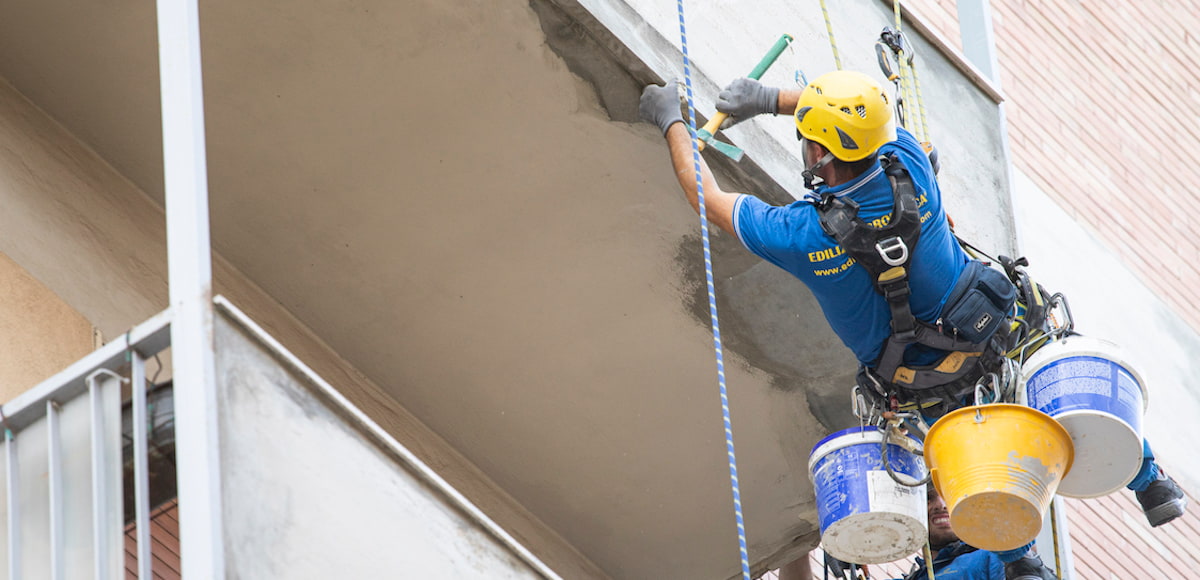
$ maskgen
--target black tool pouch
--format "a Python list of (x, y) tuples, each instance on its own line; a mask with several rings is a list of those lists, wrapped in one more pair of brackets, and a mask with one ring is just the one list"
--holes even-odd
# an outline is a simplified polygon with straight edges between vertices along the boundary
[(974, 343), (982, 343), (992, 336), (1001, 324), (1005, 323), (1016, 299), (1016, 288), (1003, 273), (977, 260), (971, 260), (964, 270), (943, 310), (942, 320), (945, 325), (957, 332), (958, 336)]

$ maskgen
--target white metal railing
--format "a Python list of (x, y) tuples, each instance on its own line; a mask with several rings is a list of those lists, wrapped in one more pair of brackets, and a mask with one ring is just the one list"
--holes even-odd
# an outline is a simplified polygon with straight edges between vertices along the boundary
[[(0, 542), (8, 578), (153, 578), (151, 546), (150, 439), (146, 361), (171, 346), (173, 317), (166, 310), (1, 407), (0, 425), (4, 430), (4, 540)], [(234, 490), (223, 500), (239, 506), (264, 504), (264, 489), (291, 489), (292, 494), (355, 494), (337, 486), (346, 479), (312, 476), (310, 456), (363, 449), (362, 456), (382, 458), (373, 472), (378, 479), (354, 480), (360, 492), (367, 490), (387, 502), (398, 498), (390, 493), (403, 487), (430, 491), (406, 496), (432, 508), (424, 514), (461, 514), (444, 521), (443, 546), (458, 545), (439, 554), (415, 553), (394, 562), (436, 562), (440, 565), (477, 567), (488, 558), (508, 577), (559, 578), (545, 564), (261, 328), (221, 296), (214, 299), (220, 329), (237, 328), (249, 343), (225, 341), (214, 350), (224, 374), (221, 434), (232, 450), (223, 460), (221, 487)], [(251, 445), (245, 434), (279, 418), (244, 401), (295, 400), (298, 391), (286, 394), (287, 387), (271, 381), (240, 383), (229, 378), (251, 376), (260, 371), (272, 376), (288, 375), (337, 421), (333, 431), (321, 431), (322, 425), (302, 416), (276, 423), (267, 433), (289, 432), (293, 435), (356, 432), (358, 437), (341, 437), (340, 445), (297, 455), (290, 449)], [(181, 533), (184, 517), (208, 519), (201, 524), (215, 528), (221, 552), (239, 546), (238, 538), (254, 537), (263, 522), (236, 517), (217, 519), (213, 514), (180, 512)], [(287, 521), (298, 529), (322, 529), (355, 521), (344, 512), (328, 515), (288, 510)], [(393, 542), (392, 533), (429, 532), (434, 520), (421, 517), (388, 529), (389, 523), (361, 528), (376, 544)], [(241, 559), (224, 557), (215, 571), (222, 576), (227, 566), (261, 571), (263, 550), (233, 550)], [(255, 466), (268, 465), (279, 474), (299, 465), (304, 477), (265, 482), (246, 470), (246, 457)], [(133, 457), (133, 509), (127, 511), (123, 498), (128, 475), (121, 449), (129, 443)], [(323, 551), (324, 565), (342, 566), (366, 560), (360, 552)], [(126, 573), (126, 514), (132, 511), (137, 560)], [(205, 460), (177, 449), (176, 476)], [(122, 429), (123, 387), (129, 387), (132, 429)], [(214, 567), (214, 562), (184, 564), (184, 578), (212, 578), (193, 570)], [(244, 363), (251, 350), (266, 352), (270, 363)], [(180, 535), (180, 548), (186, 550), (188, 542), (206, 539)], [(314, 551), (312, 543), (290, 548)], [(492, 548), (480, 547), (483, 537)], [(176, 435), (185, 427), (176, 423)]]
[[(78, 576), (89, 568), (94, 579), (116, 578), (124, 573), (124, 512), (121, 499), (123, 463), (121, 455), (121, 384), (129, 383), (132, 396), (136, 535), (139, 577), (151, 578), (149, 524), (149, 473), (147, 449), (145, 361), (169, 346), (170, 315), (165, 311), (129, 331), (122, 338), (100, 348), (0, 408), (0, 426), (4, 427), (6, 539), (7, 572), (10, 579), (48, 577), (55, 580)], [(76, 465), (85, 453), (90, 466), (91, 478), (80, 478)], [(48, 536), (38, 537), (43, 520), (48, 527)], [(45, 473), (44, 489), (37, 485), (40, 473)], [(46, 430), (46, 440), (38, 439), (42, 428)], [(72, 410), (87, 405), (87, 413)], [(117, 373), (127, 368), (129, 378)], [(46, 504), (36, 501), (45, 493)], [(29, 555), (46, 555), (46, 561)], [(87, 423), (86, 430), (80, 428), (79, 421)], [(44, 459), (40, 445), (45, 442)]]

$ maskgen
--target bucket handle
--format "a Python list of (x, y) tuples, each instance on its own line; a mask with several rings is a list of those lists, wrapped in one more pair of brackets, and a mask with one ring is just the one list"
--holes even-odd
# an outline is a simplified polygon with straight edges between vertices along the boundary
[[(888, 454), (888, 448), (892, 432), (899, 430), (899, 420), (892, 420), (884, 428), (881, 444), (881, 457), (885, 470), (891, 479), (902, 486), (909, 487), (922, 487), (930, 481), (931, 474), (928, 470), (924, 477), (920, 480), (914, 482), (911, 477), (906, 476), (902, 479), (890, 466)], [(898, 446), (911, 447), (903, 443), (897, 443)], [(916, 452), (916, 449), (909, 449)]]
[[(992, 402), (998, 401), (1000, 394), (1000, 377), (994, 372), (985, 374), (976, 384), (974, 391), (975, 417), (975, 423), (981, 423), (985, 421), (981, 412), (981, 407), (984, 403), (984, 396), (990, 393), (992, 396)], [(990, 390), (988, 387), (989, 383), (993, 386)]]
[(868, 408), (866, 397), (862, 394), (861, 387), (856, 385), (851, 391), (851, 400), (852, 414), (859, 419), (859, 427), (864, 427), (868, 424), (875, 424), (876, 418), (876, 404), (873, 400)]

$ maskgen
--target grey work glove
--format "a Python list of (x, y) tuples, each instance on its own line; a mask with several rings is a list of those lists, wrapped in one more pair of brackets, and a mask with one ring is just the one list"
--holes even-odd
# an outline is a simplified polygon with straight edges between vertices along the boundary
[(740, 78), (735, 80), (719, 93), (716, 103), (717, 111), (728, 114), (728, 119), (722, 124), (722, 128), (726, 128), (757, 115), (768, 113), (778, 114), (778, 100), (780, 89), (764, 85), (756, 80), (745, 78)]
[(681, 102), (677, 82), (673, 80), (664, 86), (650, 85), (645, 87), (640, 99), (639, 110), (639, 116), (645, 121), (656, 124), (665, 135), (672, 124), (684, 121), (681, 111)]

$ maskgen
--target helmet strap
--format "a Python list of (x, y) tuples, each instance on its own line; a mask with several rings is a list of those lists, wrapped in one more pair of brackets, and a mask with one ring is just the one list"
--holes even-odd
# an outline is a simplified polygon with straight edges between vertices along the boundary
[(811, 190), (816, 186), (825, 183), (823, 178), (820, 183), (813, 181), (819, 177), (815, 173), (826, 166), (833, 161), (834, 157), (831, 152), (827, 152), (822, 158), (812, 165), (806, 168), (802, 173), (805, 188)]

